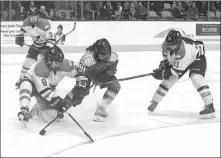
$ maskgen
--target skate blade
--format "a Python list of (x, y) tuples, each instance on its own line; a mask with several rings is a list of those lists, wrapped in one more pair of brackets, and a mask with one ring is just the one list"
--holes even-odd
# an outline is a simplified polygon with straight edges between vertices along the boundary
[(201, 119), (211, 119), (216, 118), (216, 117), (215, 113), (211, 113), (209, 114), (203, 115), (202, 114)]
[(95, 122), (105, 122), (107, 119), (107, 117), (104, 117), (106, 118), (96, 115), (95, 116), (93, 120)]
[(21, 123), (22, 128), (27, 128), (25, 129), (29, 128), (27, 126), (27, 121), (20, 121), (19, 119), (20, 125)]
[(20, 116), (19, 119), (19, 121), (21, 125), (23, 128), (27, 128), (27, 121), (23, 120), (24, 119), (23, 116)]

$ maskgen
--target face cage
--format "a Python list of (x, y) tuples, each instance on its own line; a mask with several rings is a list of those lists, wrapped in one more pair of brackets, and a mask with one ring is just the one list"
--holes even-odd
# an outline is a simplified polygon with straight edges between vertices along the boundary
[(98, 58), (101, 60), (104, 60), (105, 61), (110, 59), (111, 55), (112, 54), (105, 54), (107, 55), (102, 54), (98, 54)]
[[(39, 15), (37, 14), (36, 15), (27, 15), (28, 22), (29, 21), (33, 23), (33, 21), (31, 21), (34, 17), (38, 17), (36, 18), (36, 21), (34, 21), (34, 22), (37, 22), (38, 21)], [(35, 20), (35, 19), (34, 20)]]

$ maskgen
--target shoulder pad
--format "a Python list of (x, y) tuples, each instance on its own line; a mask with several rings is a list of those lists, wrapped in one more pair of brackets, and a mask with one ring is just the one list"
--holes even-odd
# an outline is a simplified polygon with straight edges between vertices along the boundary
[(168, 46), (166, 42), (164, 41), (162, 45), (161, 46), (161, 47), (163, 51), (167, 51), (168, 50)]
[(61, 71), (67, 72), (71, 72), (75, 67), (75, 65), (74, 61), (66, 59), (64, 59), (63, 62)]
[(31, 26), (32, 24), (28, 21), (27, 17), (23, 22), (22, 27)]
[(51, 27), (49, 21), (46, 19), (44, 19), (40, 18), (37, 24), (37, 27), (43, 31), (46, 31), (51, 29)]
[(183, 59), (186, 53), (184, 41), (183, 43), (182, 41), (179, 49), (175, 54), (176, 55), (175, 58), (176, 60), (180, 60)]
[(118, 61), (118, 55), (114, 52), (111, 53), (110, 61), (114, 61), (112, 62)]
[(39, 77), (48, 78), (50, 74), (50, 72), (44, 60), (40, 60), (36, 65), (34, 69), (34, 71), (35, 75)]
[(88, 67), (93, 65), (97, 63), (96, 62), (94, 58), (94, 52), (88, 52), (81, 58), (80, 63), (83, 64), (83, 65)]

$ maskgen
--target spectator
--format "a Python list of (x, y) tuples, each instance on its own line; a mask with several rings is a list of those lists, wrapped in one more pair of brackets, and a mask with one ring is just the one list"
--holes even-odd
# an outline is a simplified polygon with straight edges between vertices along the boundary
[(189, 1), (182, 1), (182, 5), (184, 9), (184, 12), (187, 12), (189, 8), (189, 3), (188, 5)]
[(214, 13), (215, 17), (216, 15), (216, 6), (215, 2), (211, 2), (210, 7), (211, 5), (210, 10), (210, 11)]
[(173, 3), (172, 8), (173, 6), (172, 11), (172, 13), (175, 18), (182, 19), (184, 15), (183, 8), (181, 2), (177, 2), (173, 1), (176, 3)]
[(14, 1), (16, 2), (15, 13), (14, 20), (26, 20), (24, 19), (28, 16), (26, 16), (26, 12), (24, 6), (23, 7), (20, 1)]
[(147, 18), (147, 9), (143, 6), (142, 2), (138, 2), (138, 4), (136, 14), (136, 19), (141, 20), (146, 20)]
[(106, 7), (106, 5), (104, 2), (103, 4), (99, 11), (100, 13), (100, 17), (99, 15), (100, 20), (107, 20), (108, 19), (108, 15)]
[(200, 1), (202, 2), (198, 1), (197, 0), (196, 5), (198, 9), (200, 17), (201, 16), (206, 16), (207, 14), (207, 2), (205, 1)]
[(14, 9), (10, 9), (12, 10), (8, 10), (11, 12), (12, 20), (15, 20), (15, 10)]
[(85, 19), (88, 20), (93, 20), (92, 17), (92, 12), (90, 11), (91, 9), (91, 2), (85, 2), (84, 8), (83, 12), (84, 10), (84, 14), (83, 14)]
[(135, 16), (136, 12), (136, 10), (134, 2), (131, 2), (130, 7), (129, 20), (136, 20)]
[(45, 19), (49, 19), (49, 16), (47, 12), (46, 11), (46, 7), (43, 5), (41, 5), (39, 10), (39, 14), (41, 18)]
[(158, 16), (162, 17), (161, 12), (163, 11), (164, 7), (164, 2), (160, 1), (158, 1), (154, 3), (154, 9), (156, 13)]
[(29, 7), (35, 7), (35, 5), (34, 1), (31, 1), (29, 5)]
[(1, 20), (2, 21), (4, 21), (9, 20), (7, 11), (2, 11)]
[(123, 9), (120, 2), (118, 2), (116, 8), (115, 12), (116, 20), (120, 20), (121, 19), (122, 9)]
[(150, 11), (154, 11), (155, 10), (154, 5), (154, 3), (152, 1), (150, 4)]
[(50, 19), (53, 21), (59, 21), (64, 19), (62, 17), (59, 10), (57, 10), (54, 12), (54, 16)]
[(108, 20), (115, 19), (116, 18), (115, 15), (111, 2), (108, 1), (106, 4), (106, 8), (108, 16)]
[(127, 1), (124, 3), (123, 12), (122, 10), (122, 15), (125, 20), (129, 20), (130, 9), (130, 5)]
[(198, 10), (195, 5), (195, 3), (192, 3), (190, 8), (188, 10), (188, 18), (193, 20), (197, 20), (199, 18), (199, 14)]
[(52, 19), (53, 15), (54, 17), (54, 12), (53, 8), (50, 8), (49, 15), (48, 14), (49, 19)]
[(103, 2), (101, 1), (99, 1), (96, 5), (95, 10), (97, 14), (96, 17), (96, 19), (100, 19), (100, 11), (103, 6)]
[(216, 1), (216, 5), (217, 11), (219, 11), (220, 13), (221, 7), (221, 1), (219, 0)]

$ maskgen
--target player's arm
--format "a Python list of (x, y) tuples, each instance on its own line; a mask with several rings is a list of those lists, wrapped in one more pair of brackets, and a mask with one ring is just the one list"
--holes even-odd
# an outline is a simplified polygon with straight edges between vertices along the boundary
[(115, 75), (117, 71), (117, 67), (119, 60), (118, 55), (114, 52), (111, 53), (110, 63), (110, 67), (109, 65), (103, 73), (103, 75), (107, 76), (106, 75), (108, 76), (106, 77)]
[(167, 53), (168, 53), (166, 41), (165, 43), (165, 40), (161, 46), (162, 55), (164, 60), (167, 58)]
[(79, 64), (71, 60), (65, 59), (63, 61), (62, 67), (60, 68), (62, 72), (64, 78), (64, 76), (66, 76), (70, 78), (75, 78), (78, 73)]
[(26, 32), (25, 28), (29, 27), (28, 26), (27, 27), (28, 23), (26, 19), (23, 23), (20, 31), (19, 34), (16, 35), (15, 40), (15, 44), (19, 45), (19, 46), (23, 47), (24, 43), (24, 36)]
[[(171, 68), (164, 71), (162, 75), (163, 77), (163, 79), (168, 80), (170, 76), (172, 76), (173, 75), (178, 77), (179, 78), (184, 72), (189, 65), (191, 61), (191, 57), (190, 54), (192, 53), (186, 53), (184, 49), (179, 52), (181, 53), (178, 53), (175, 57), (175, 58), (174, 62)], [(191, 51), (190, 49), (189, 51)]]
[(54, 89), (50, 86), (49, 81), (47, 78), (40, 77), (36, 77), (35, 80), (36, 83), (35, 84), (37, 90), (39, 95), (40, 95), (42, 99), (43, 99), (47, 102), (49, 106), (60, 112), (62, 112), (66, 109), (66, 105), (64, 101), (65, 100), (60, 97), (61, 96), (56, 95)]

